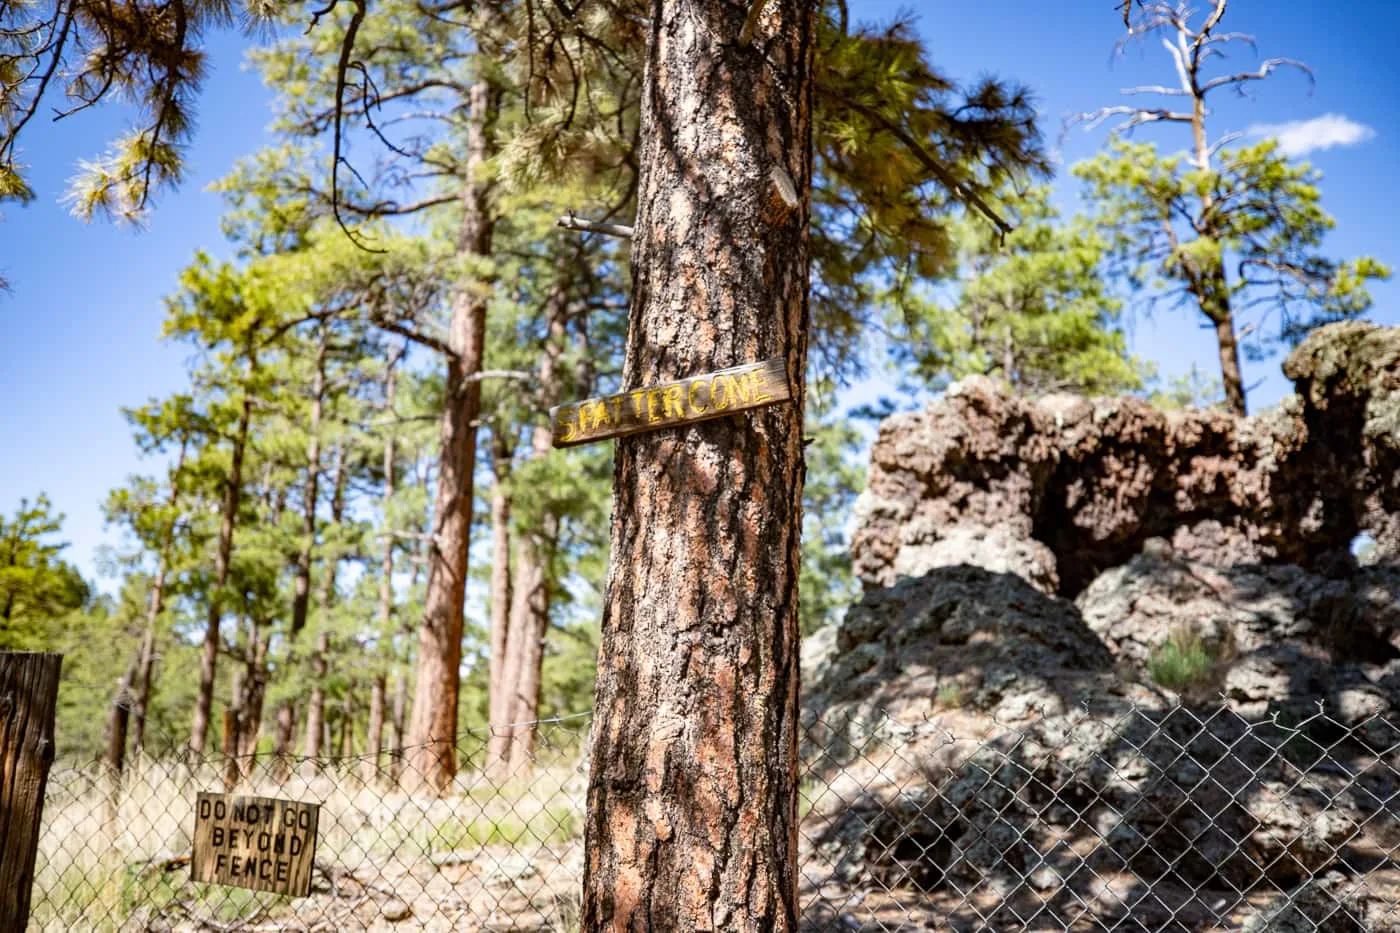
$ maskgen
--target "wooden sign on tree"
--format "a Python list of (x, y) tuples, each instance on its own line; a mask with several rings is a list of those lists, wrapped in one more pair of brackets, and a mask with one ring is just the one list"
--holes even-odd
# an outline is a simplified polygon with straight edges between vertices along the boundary
[(789, 400), (791, 396), (784, 359), (776, 358), (761, 362), (735, 367), (704, 375), (555, 407), (550, 410), (555, 447), (568, 447), (641, 432), (704, 421)]

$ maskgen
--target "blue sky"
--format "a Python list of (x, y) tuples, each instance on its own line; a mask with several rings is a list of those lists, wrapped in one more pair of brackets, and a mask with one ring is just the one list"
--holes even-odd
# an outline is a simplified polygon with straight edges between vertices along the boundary
[[(0, 511), (11, 513), (20, 498), (46, 491), (67, 517), (68, 557), (88, 574), (95, 572), (97, 548), (116, 539), (102, 527), (100, 501), (129, 474), (151, 468), (138, 457), (118, 408), (170, 393), (184, 385), (184, 349), (157, 341), (165, 297), (196, 249), (226, 254), (219, 228), (220, 198), (204, 188), (266, 141), (270, 94), (240, 62), (246, 38), (231, 32), (211, 37), (211, 70), (199, 108), (199, 127), (183, 188), (162, 197), (144, 231), (73, 219), (59, 201), (79, 159), (96, 157), (130, 117), (118, 104), (56, 123), (32, 124), (23, 143), (37, 200), (26, 207), (7, 205), (0, 220), (0, 274), (10, 279), (13, 291), (0, 299), (0, 384), (6, 403), (0, 410)], [(1400, 268), (1400, 238), (1395, 216), (1400, 76), (1387, 9), (1376, 3), (1311, 0), (1233, 0), (1225, 26), (1256, 35), (1261, 55), (1304, 59), (1316, 72), (1316, 87), (1289, 71), (1256, 86), (1253, 99), (1220, 98), (1212, 125), (1223, 131), (1267, 127), (1297, 149), (1330, 140), (1337, 144), (1305, 155), (1323, 174), (1324, 205), (1339, 221), (1327, 249), (1339, 258), (1369, 253)], [(1037, 94), (1049, 143), (1055, 144), (1065, 115), (1121, 101), (1118, 89), (1141, 83), (1170, 83), (1172, 64), (1155, 39), (1130, 45), (1122, 58), (1112, 54), (1122, 30), (1111, 1), (1048, 3), (1023, 0), (918, 4), (850, 0), (853, 21), (880, 22), (900, 13), (913, 14), (939, 68), (964, 81), (988, 73), (1025, 82)], [(1131, 347), (1171, 376), (1195, 364), (1214, 372), (1213, 339), (1186, 313), (1160, 313), (1154, 318), (1133, 317)], [(1289, 389), (1274, 360), (1245, 366), (1254, 408), (1271, 404)], [(1373, 320), (1400, 325), (1400, 281), (1376, 286)], [(1064, 168), (1097, 150), (1106, 134), (1075, 131), (1066, 138), (1060, 154)], [(1174, 149), (1183, 144), (1169, 129), (1137, 136)], [(1249, 49), (1242, 47), (1228, 63), (1236, 71), (1258, 67)], [(1071, 206), (1077, 189), (1072, 179), (1060, 179), (1056, 201)]]

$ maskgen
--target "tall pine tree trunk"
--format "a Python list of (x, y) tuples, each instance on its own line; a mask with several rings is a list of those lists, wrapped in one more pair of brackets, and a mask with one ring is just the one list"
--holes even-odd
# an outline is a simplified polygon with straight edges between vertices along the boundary
[(353, 682), (347, 684), (342, 702), (340, 730), (340, 748), (339, 753), (342, 758), (350, 758), (353, 754), (353, 727), (355, 716), (355, 708), (353, 686)]
[(108, 718), (106, 733), (107, 746), (105, 754), (105, 766), (110, 777), (119, 778), (124, 770), (126, 746), (130, 716), (131, 688), (137, 675), (140, 661), (138, 651), (118, 685)]
[(794, 931), (797, 927), (797, 803), (798, 581), (803, 475), (802, 421), (807, 322), (812, 5), (804, 0), (767, 0), (748, 45), (739, 41), (750, 5), (722, 0), (653, 0), (642, 110), (638, 216), (632, 256), (634, 286), (623, 386), (631, 388), (775, 357), (785, 359), (794, 401), (746, 414), (617, 440), (611, 558), (599, 656), (586, 826), (583, 925), (584, 931)]
[(486, 773), (499, 777), (503, 775), (509, 756), (510, 738), (507, 729), (510, 719), (512, 693), (506, 680), (508, 638), (512, 596), (511, 565), (511, 500), (504, 485), (509, 476), (512, 456), (510, 446), (497, 429), (493, 441), (492, 465), (495, 481), (491, 504), (492, 546), (492, 561), (489, 598), (491, 610), (488, 670), (488, 722), (491, 731), (488, 739)]
[[(380, 566), (377, 646), (392, 645), (394, 638), (392, 629), (394, 602), (393, 584), (394, 562), (394, 537), (392, 532), (391, 511), (396, 488), (396, 448), (395, 437), (391, 428), (385, 437), (382, 466), (384, 478), (381, 506), (384, 535)], [(364, 776), (366, 784), (377, 780), (382, 773), (380, 762), (385, 714), (386, 674), (381, 670), (375, 674), (372, 685), (368, 734), (368, 762)], [(386, 369), (384, 386), (385, 410), (392, 418), (396, 393), (396, 367), (403, 354), (398, 352), (390, 360)], [(392, 656), (392, 650), (386, 651), (380, 646), (379, 654)]]
[[(1226, 404), (1231, 413), (1244, 417), (1248, 412), (1226, 269), (1218, 256), (1207, 256), (1203, 261), (1208, 264), (1197, 280), (1197, 296), (1201, 309), (1214, 326)], [(1211, 152), (1205, 120), (1208, 113), (1204, 94), (1196, 90), (1192, 95), (1193, 107), (1191, 117), (1195, 166), (1199, 171), (1208, 172), (1211, 168)], [(1215, 195), (1208, 185), (1200, 193), (1201, 215), (1208, 225), (1203, 235), (1218, 243), (1225, 239), (1224, 231), (1216, 229), (1219, 223)], [(1194, 64), (1191, 70), (1193, 85), (1196, 69)]]
[(182, 439), (175, 466), (171, 473), (171, 492), (167, 505), (170, 511), (170, 521), (165, 530), (156, 573), (152, 583), (133, 689), (131, 738), (133, 755), (139, 757), (145, 752), (145, 726), (150, 703), (156, 654), (159, 617), (163, 612), (166, 585), (176, 526), (176, 515), (179, 506), (181, 477), (188, 449), (188, 439)]
[(277, 716), (277, 730), (275, 744), (276, 768), (275, 772), (279, 780), (285, 780), (291, 773), (291, 759), (294, 753), (293, 747), (296, 724), (296, 707), (294, 702), (287, 701), (279, 704)]
[(244, 706), (239, 718), (240, 733), (239, 742), (239, 753), (242, 757), (243, 778), (250, 781), (255, 767), (257, 750), (262, 734), (263, 716), (269, 675), (267, 662), (271, 636), (271, 625), (261, 624), (253, 617), (251, 656), (249, 660)]
[[(440, 453), (433, 518), (426, 604), (419, 640), (418, 668), (409, 732), (409, 748), (404, 777), (412, 789), (446, 790), (456, 774), (456, 743), (461, 645), (473, 502), (477, 423), (480, 412), (481, 387), (478, 378), (483, 356), (488, 289), (483, 281), (474, 278), (455, 293), (448, 340), (453, 355), (448, 362), (443, 413), (440, 423)], [(493, 226), (484, 166), (491, 153), (490, 135), (495, 100), (489, 85), (482, 81), (471, 88), (467, 172), (462, 199), (464, 212), (458, 254), (481, 261), (490, 257)]]
[(401, 777), (406, 738), (405, 722), (408, 702), (408, 682), (406, 672), (400, 671), (394, 676), (394, 692), (392, 706), (392, 739), (389, 775), (391, 781), (397, 783)]
[(320, 430), (323, 413), (329, 330), (323, 321), (318, 344), (307, 431), (309, 435), (306, 462), (306, 475), (302, 507), (302, 541), (297, 556), (293, 586), (294, 590), (289, 633), (289, 640), (293, 645), (306, 623), (310, 602), (312, 560), (316, 533), (316, 516), (319, 493), (320, 464)]
[[(319, 336), (308, 419), (308, 438), (306, 462), (306, 476), (302, 494), (302, 540), (295, 561), (292, 607), (286, 650), (288, 668), (297, 666), (297, 641), (306, 624), (309, 613), (311, 590), (311, 575), (316, 536), (316, 523), (321, 467), (321, 446), (320, 429), (323, 418), (326, 383), (326, 362), (329, 346), (329, 329), (323, 321)], [(283, 720), (294, 721), (293, 700), (288, 698), (281, 701), (278, 712), (279, 734)], [(290, 747), (283, 750), (279, 741), (278, 755), (290, 754)]]
[(377, 781), (381, 773), (381, 758), (385, 712), (386, 675), (379, 673), (372, 678), (369, 705), (365, 760), (362, 777), (365, 784), (370, 785)]
[(249, 351), (238, 424), (235, 435), (229, 474), (225, 483), (220, 530), (215, 558), (213, 587), (208, 596), (207, 620), (201, 655), (200, 677), (192, 723), (190, 748), (197, 755), (203, 755), (211, 716), (218, 653), (220, 648), (223, 592), (228, 580), (233, 544), (233, 536), (242, 487), (242, 469), (252, 411), (252, 391), (249, 382), (256, 366), (254, 358)]
[(302, 756), (313, 759), (319, 757), (323, 750), (322, 743), (325, 709), (325, 683), (328, 671), (329, 633), (323, 629), (317, 635), (316, 645), (311, 657), (311, 673), (312, 683), (307, 705), (305, 736)]
[(1247, 402), (1243, 376), (1240, 364), (1239, 351), (1233, 316), (1227, 304), (1224, 311), (1213, 319), (1222, 374), (1222, 380), (1227, 407), (1230, 412), (1242, 417), (1247, 415)]
[[(551, 587), (550, 564), (558, 528), (558, 518), (546, 508), (538, 527), (524, 530), (517, 542), (507, 656), (507, 689), (510, 693), (509, 724), (510, 748), (506, 772), (513, 776), (529, 771), (533, 763), (544, 647), (549, 628)], [(562, 372), (559, 364), (567, 339), (570, 262), (578, 262), (577, 257), (561, 257), (553, 289), (547, 302), (547, 335), (539, 369), (538, 410), (545, 411), (560, 401)], [(531, 460), (539, 460), (549, 455), (553, 445), (553, 433), (547, 421), (535, 424), (531, 440)]]
[[(329, 743), (325, 738), (326, 719), (325, 712), (325, 690), (329, 667), (331, 613), (335, 597), (338, 568), (338, 559), (333, 553), (326, 556), (326, 566), (319, 594), (320, 618), (316, 644), (311, 660), (312, 687), (308, 701), (304, 756), (315, 759), (328, 749)], [(343, 518), (345, 485), (347, 481), (346, 448), (341, 444), (336, 447), (335, 487), (331, 505), (332, 524), (338, 526)]]

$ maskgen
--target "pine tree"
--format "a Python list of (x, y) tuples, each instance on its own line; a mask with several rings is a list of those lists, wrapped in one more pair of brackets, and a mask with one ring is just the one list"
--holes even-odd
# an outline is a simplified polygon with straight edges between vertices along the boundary
[(1194, 306), (1215, 333), (1227, 405), (1236, 415), (1248, 412), (1240, 363), (1240, 341), (1261, 356), (1280, 344), (1294, 344), (1316, 326), (1359, 314), (1371, 305), (1366, 282), (1390, 274), (1382, 264), (1367, 256), (1343, 263), (1321, 254), (1323, 236), (1335, 223), (1322, 209), (1317, 173), (1307, 165), (1289, 162), (1271, 139), (1233, 150), (1225, 149), (1239, 134), (1226, 134), (1212, 140), (1208, 132), (1209, 100), (1226, 90), (1239, 91), (1284, 67), (1307, 68), (1292, 59), (1267, 59), (1254, 71), (1210, 75), (1207, 66), (1212, 58), (1224, 58), (1227, 44), (1252, 41), (1247, 35), (1219, 31), (1228, 0), (1214, 0), (1199, 27), (1192, 24), (1192, 10), (1174, 3), (1144, 3), (1131, 32), (1139, 37), (1161, 35), (1175, 67), (1178, 85), (1134, 88), (1127, 93), (1165, 95), (1183, 106), (1116, 105), (1079, 117), (1091, 127), (1121, 117), (1115, 135), (1149, 123), (1190, 128), (1190, 156), (1160, 154), (1155, 146), (1115, 139), (1108, 150), (1074, 168), (1097, 207), (1094, 223), (1114, 236), (1114, 249), (1130, 284), (1174, 305)]
[(929, 387), (940, 388), (948, 381), (975, 374), (997, 377), (1018, 392), (1035, 395), (1059, 391), (1106, 394), (1139, 389), (1145, 367), (1128, 355), (1124, 333), (1116, 326), (1121, 304), (1105, 284), (1105, 257), (1109, 244), (1080, 219), (1063, 225), (1048, 201), (1049, 191), (1039, 187), (1009, 201), (1004, 211), (1016, 221), (1016, 229), (1003, 239), (976, 218), (959, 224), (955, 233), (960, 279), (954, 299), (940, 302), (934, 295), (909, 294), (892, 324), (898, 337), (893, 349), (912, 377)]

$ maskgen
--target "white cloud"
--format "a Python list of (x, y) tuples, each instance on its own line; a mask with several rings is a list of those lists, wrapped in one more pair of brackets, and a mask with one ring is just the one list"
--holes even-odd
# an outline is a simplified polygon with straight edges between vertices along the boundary
[(1300, 120), (1277, 124), (1257, 124), (1248, 128), (1247, 135), (1255, 137), (1271, 137), (1277, 139), (1281, 152), (1288, 157), (1302, 156), (1314, 151), (1324, 150), (1339, 146), (1351, 146), (1366, 142), (1375, 137), (1376, 131), (1368, 126), (1351, 120), (1341, 114), (1327, 114), (1307, 120)]

